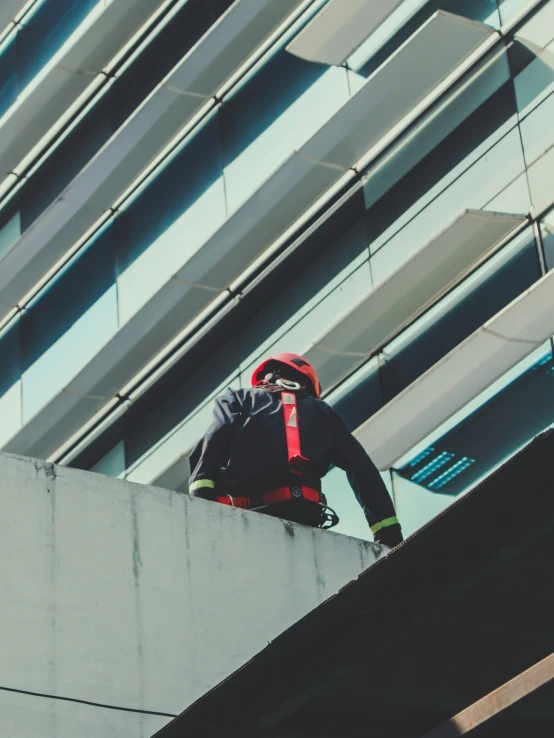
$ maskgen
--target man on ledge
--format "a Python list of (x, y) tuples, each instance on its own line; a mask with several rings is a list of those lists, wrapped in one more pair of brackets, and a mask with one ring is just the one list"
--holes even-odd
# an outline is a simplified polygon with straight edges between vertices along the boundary
[(213, 423), (191, 454), (190, 495), (259, 512), (315, 527), (328, 528), (338, 523), (338, 517), (327, 505), (321, 490), (321, 480), (332, 464), (343, 469), (365, 515), (376, 542), (392, 547), (403, 541), (402, 534), (393, 505), (379, 472), (361, 445), (352, 435), (338, 414), (320, 398), (321, 388), (314, 366), (297, 354), (281, 353), (265, 360), (253, 373), (251, 389), (229, 390), (216, 399)]

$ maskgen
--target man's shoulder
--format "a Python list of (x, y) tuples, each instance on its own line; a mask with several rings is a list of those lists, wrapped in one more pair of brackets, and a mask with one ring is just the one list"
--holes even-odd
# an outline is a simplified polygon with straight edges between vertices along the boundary
[(216, 400), (224, 400), (222, 401), (237, 400), (235, 399), (242, 400), (246, 396), (247, 390), (240, 388), (236, 388), (231, 386), (227, 386), (216, 398)]
[(234, 401), (238, 401), (241, 405), (250, 400), (256, 392), (256, 388), (238, 388), (229, 386), (217, 396), (216, 400), (225, 402)]
[(332, 408), (328, 403), (323, 400), (318, 398), (312, 397), (312, 401), (322, 410), (328, 414), (330, 414), (334, 413), (333, 409)]

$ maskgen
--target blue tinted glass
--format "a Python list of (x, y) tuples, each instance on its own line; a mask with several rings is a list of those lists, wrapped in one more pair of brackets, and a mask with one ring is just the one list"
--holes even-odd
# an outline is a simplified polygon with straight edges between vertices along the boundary
[(21, 210), (22, 230), (26, 230), (63, 191), (110, 137), (113, 132), (103, 106), (95, 106), (87, 116), (48, 157), (40, 167), (25, 184), (18, 196)]
[(115, 283), (113, 226), (95, 240), (65, 272), (61, 274), (22, 316), (22, 370), (25, 371), (68, 331)]
[(509, 49), (510, 64), (514, 81), (514, 86), (518, 108), (521, 116), (526, 116), (554, 90), (554, 41), (548, 48), (543, 49), (531, 43), (526, 44), (522, 41), (515, 40)]
[[(239, 365), (244, 358), (252, 352), (316, 295), (332, 278), (367, 248), (367, 239), (356, 230), (352, 238), (344, 237), (354, 224), (361, 221), (364, 211), (363, 193), (359, 190), (314, 233), (295, 249), (291, 257), (274, 269), (261, 284), (245, 296), (226, 318), (222, 319), (202, 341), (164, 376), (164, 381), (158, 383), (126, 413), (127, 418), (126, 444), (127, 463), (131, 465), (200, 405)], [(370, 411), (369, 399), (364, 406)], [(335, 246), (340, 239), (341, 249)]]
[(123, 441), (121, 441), (103, 457), (90, 468), (90, 471), (97, 473), (115, 477), (124, 472), (126, 468), (125, 461), (124, 445)]
[[(320, 316), (315, 333), (322, 334), (326, 322), (336, 318), (336, 313), (326, 312), (326, 287), (337, 277), (341, 282), (333, 293), (343, 293), (338, 303), (331, 297), (334, 307), (340, 310), (339, 303), (361, 298), (370, 288), (370, 277), (367, 263), (357, 271), (352, 280), (347, 278), (347, 272), (354, 273), (355, 269), (352, 263), (367, 258), (367, 238), (363, 221), (364, 205), (362, 192), (358, 191), (332, 216), (303, 243), (288, 259), (273, 270), (266, 278), (261, 289), (257, 289), (250, 297), (251, 307), (246, 331), (237, 331), (233, 341), (241, 353), (242, 369), (245, 370), (254, 359), (258, 359), (261, 351), (276, 350), (271, 345), (279, 337), (285, 344), (289, 336), (294, 335), (296, 340), (304, 333), (304, 346), (308, 345), (316, 337), (313, 333), (313, 321), (308, 317), (309, 329), (305, 329), (303, 318), (309, 315), (309, 311)], [(363, 290), (359, 295), (355, 289)], [(246, 381), (250, 376), (246, 370)]]
[(0, 219), (0, 260), (6, 254), (21, 236), (21, 222), (19, 212), (11, 208), (1, 215), (5, 216)]
[(545, 254), (546, 267), (548, 271), (554, 268), (554, 212), (550, 212), (546, 217), (545, 220), (541, 226), (542, 241)]
[[(182, 374), (182, 367), (177, 371), (170, 372), (167, 380), (170, 389), (155, 390), (160, 400), (139, 423), (128, 423), (128, 431), (125, 437), (126, 460), (128, 468), (134, 463), (166, 435), (203, 404), (205, 398), (214, 392), (223, 383), (228, 384), (225, 372), (229, 362), (230, 346), (225, 346), (219, 355), (221, 363), (216, 360), (204, 363), (200, 369), (192, 366), (189, 361), (187, 375)], [(201, 422), (202, 434), (211, 421), (211, 407), (209, 408), (207, 423)], [(189, 447), (193, 446), (198, 439), (189, 437)], [(187, 452), (187, 448), (183, 447), (180, 452)], [(232, 382), (233, 386), (237, 388), (237, 382)], [(151, 404), (154, 395), (148, 399)]]
[(232, 0), (212, 1), (208, 3), (204, 0), (190, 0), (185, 5), (120, 76), (114, 82), (106, 93), (56, 149), (51, 154), (23, 187), (20, 196), (23, 230), (27, 229), (61, 193), (92, 158), (188, 51), (211, 26), (230, 4)]
[(528, 0), (498, 0), (499, 8), (502, 24), (505, 24), (512, 19), (515, 14), (528, 4)]
[[(516, 113), (512, 81), (504, 83), (425, 156), (418, 160), (408, 173), (375, 202), (374, 186), (371, 179), (368, 186), (372, 204), (366, 214), (369, 239), (375, 249), (375, 243), (382, 235), (385, 239), (387, 230), (394, 224), (391, 234), (402, 225), (413, 219), (415, 207), (425, 205), (425, 201), (431, 203), (433, 192), (437, 195), (437, 207), (441, 209), (439, 184), (447, 178), (456, 167), (462, 169), (465, 161), (470, 159), (481, 145), (492, 137)], [(478, 184), (474, 182), (460, 190), (454, 211), (459, 212), (482, 187), (490, 185), (481, 172)], [(396, 161), (406, 153), (401, 149), (398, 156), (391, 161), (389, 174), (386, 167), (382, 180), (384, 187), (390, 187), (390, 179), (395, 176)], [(436, 230), (453, 218), (444, 210), (437, 220), (425, 216), (425, 221)], [(414, 142), (415, 157), (419, 148), (428, 147), (428, 132), (425, 127)], [(501, 161), (490, 174), (491, 179), (502, 171)], [(458, 192), (460, 186), (454, 179), (449, 189)], [(489, 159), (494, 155), (491, 151), (483, 160)], [(448, 188), (442, 196), (449, 197)], [(514, 155), (511, 160), (517, 160)], [(516, 138), (519, 143), (519, 134)], [(390, 246), (394, 247), (392, 240)]]
[(0, 55), (0, 116), (6, 112), (16, 100), (18, 93), (18, 86), (16, 66), (16, 44), (14, 39), (4, 50)]
[(97, 4), (97, 0), (49, 0), (45, 0), (35, 13), (31, 15), (17, 35), (18, 59), (18, 70), (20, 82), (20, 89), (24, 88), (63, 44), (88, 14)]
[(490, 318), (517, 297), (541, 276), (537, 252), (534, 240), (530, 240), (528, 244), (459, 302), (452, 307), (432, 325), (384, 363), (381, 372), (383, 387), (384, 401), (388, 402)]
[(272, 173), (276, 171), (291, 154), (303, 146), (349, 99), (348, 77), (345, 69), (309, 63), (281, 49), (233, 96), (224, 102), (219, 111), (224, 154), (225, 176), (228, 211), (232, 213), (245, 202)]
[(211, 27), (225, 10), (232, 4), (233, 0), (189, 0), (182, 8), (122, 74), (116, 81), (107, 94), (108, 102), (106, 109), (110, 117), (113, 128), (117, 129), (142, 102), (148, 95)]
[[(130, 205), (116, 220), (117, 242), (117, 258), (118, 274), (121, 274), (159, 237), (205, 192), (221, 177), (222, 173), (217, 119), (213, 118), (189, 141), (185, 147)], [(182, 233), (183, 242), (187, 237), (187, 233)]]
[(259, 70), (251, 80), (236, 94), (222, 105), (220, 110), (221, 134), (225, 165), (229, 164), (253, 141), (278, 118), (281, 113), (297, 99), (317, 80), (323, 75), (327, 68), (323, 65), (307, 62), (287, 52), (283, 49)]
[(20, 324), (17, 320), (0, 339), (0, 447), (18, 431), (21, 426), (22, 418), (21, 386), (20, 375)]
[(20, 379), (21, 372), (20, 359), (20, 324), (18, 320), (0, 339), (0, 398)]
[(379, 372), (375, 371), (365, 377), (358, 383), (344, 396), (337, 402), (334, 406), (346, 423), (349, 429), (352, 431), (359, 427), (370, 417), (382, 407), (382, 401)]
[(398, 473), (432, 491), (449, 495), (456, 495), (462, 492), (554, 422), (554, 362), (550, 353), (534, 366), (492, 398), (451, 431), (434, 443), (426, 457), (415, 459)]

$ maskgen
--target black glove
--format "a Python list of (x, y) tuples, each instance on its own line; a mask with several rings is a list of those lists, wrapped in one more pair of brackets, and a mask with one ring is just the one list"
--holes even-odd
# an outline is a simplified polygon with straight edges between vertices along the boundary
[(385, 545), (392, 548), (399, 544), (403, 541), (403, 538), (400, 524), (399, 523), (378, 530), (374, 535), (374, 541), (379, 544)]

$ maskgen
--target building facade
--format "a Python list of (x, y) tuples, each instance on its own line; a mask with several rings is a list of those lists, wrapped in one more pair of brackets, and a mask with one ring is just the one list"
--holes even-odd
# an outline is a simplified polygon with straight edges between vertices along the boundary
[[(0, 163), (0, 449), (179, 491), (187, 490), (188, 452), (210, 422), (213, 398), (227, 386), (249, 386), (252, 370), (263, 355), (284, 350), (307, 354), (320, 372), (326, 400), (338, 409), (380, 467), (407, 534), (424, 524), (554, 421), (552, 336), (554, 329), (554, 0), (533, 0), (346, 0), (119, 0), (75, 3), (70, 0), (9, 0), (0, 11)], [(323, 488), (342, 519), (339, 531), (368, 538), (367, 526), (341, 470), (330, 471)]]

